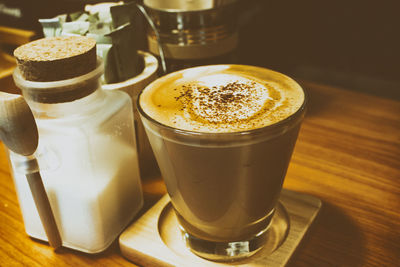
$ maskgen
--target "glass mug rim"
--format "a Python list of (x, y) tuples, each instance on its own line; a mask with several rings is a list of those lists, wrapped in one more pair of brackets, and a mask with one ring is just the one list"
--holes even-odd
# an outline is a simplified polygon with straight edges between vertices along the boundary
[[(206, 67), (221, 66), (232, 66), (255, 67), (277, 73), (295, 82), (301, 89), (304, 95), (304, 99), (302, 105), (293, 113), (284, 119), (269, 125), (244, 131), (224, 132), (204, 132), (181, 129), (166, 125), (153, 118), (144, 111), (141, 106), (140, 101), (141, 96), (147, 87), (151, 86), (155, 81), (146, 86), (139, 94), (136, 100), (136, 106), (140, 115), (164, 131), (177, 134), (181, 136), (206, 139), (210, 141), (217, 138), (216, 142), (221, 142), (220, 138), (226, 138), (230, 140), (234, 138), (247, 138), (272, 133), (273, 136), (279, 135), (293, 127), (300, 122), (306, 109), (308, 101), (308, 94), (295, 80), (284, 74), (262, 67), (258, 66), (234, 64), (217, 64), (215, 65), (209, 65)], [(198, 68), (196, 67), (192, 67), (170, 73), (163, 77), (176, 75), (177, 73), (182, 72), (188, 69)], [(198, 66), (202, 68), (207, 66)]]

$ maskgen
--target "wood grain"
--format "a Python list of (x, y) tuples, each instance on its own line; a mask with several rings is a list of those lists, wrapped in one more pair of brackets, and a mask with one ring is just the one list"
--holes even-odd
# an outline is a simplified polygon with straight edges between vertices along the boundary
[[(322, 200), (324, 204), (312, 228), (287, 266), (400, 266), (400, 102), (369, 95), (306, 82), (301, 83), (308, 91), (310, 98), (308, 113), (302, 127), (287, 175), (284, 187), (316, 196)], [(117, 242), (103, 253), (96, 255), (89, 255), (66, 249), (55, 252), (46, 244), (30, 239), (25, 233), (13, 183), (10, 175), (5, 152), (0, 150), (0, 265), (13, 266), (136, 266), (122, 257)], [(166, 192), (160, 177), (144, 178), (143, 184), (147, 209)]]
[(0, 26), (0, 37), (1, 43), (11, 44), (16, 45), (20, 45), (24, 44), (28, 42), (34, 37), (35, 33), (35, 32), (31, 31), (14, 28), (2, 26)]

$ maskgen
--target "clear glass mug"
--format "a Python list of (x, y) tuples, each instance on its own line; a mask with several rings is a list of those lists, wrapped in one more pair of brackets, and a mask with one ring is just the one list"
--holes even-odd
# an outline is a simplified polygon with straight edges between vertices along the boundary
[[(187, 246), (196, 254), (207, 259), (219, 261), (228, 261), (248, 257), (260, 250), (266, 241), (268, 230), (281, 190), (284, 179), (305, 112), (306, 99), (297, 111), (285, 119), (266, 127), (246, 131), (223, 133), (208, 133), (183, 130), (164, 125), (150, 117), (142, 108), (139, 95), (137, 106), (162, 174)], [(182, 71), (167, 75), (179, 75)]]

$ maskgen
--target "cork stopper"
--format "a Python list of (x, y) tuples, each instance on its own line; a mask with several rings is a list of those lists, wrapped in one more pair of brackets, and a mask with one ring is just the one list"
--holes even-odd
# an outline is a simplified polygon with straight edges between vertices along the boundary
[(91, 38), (83, 36), (61, 36), (59, 37), (52, 37), (40, 39), (21, 46), (15, 49), (14, 53), (20, 73), (27, 80), (32, 81), (45, 82), (63, 80), (79, 76), (88, 73), (96, 68), (96, 41)]

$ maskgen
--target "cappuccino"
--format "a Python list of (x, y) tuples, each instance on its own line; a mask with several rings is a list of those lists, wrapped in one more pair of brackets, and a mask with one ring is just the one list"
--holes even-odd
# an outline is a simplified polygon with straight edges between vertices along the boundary
[(267, 237), (267, 230), (273, 215), (305, 110), (305, 93), (295, 81), (284, 75), (264, 68), (240, 65), (215, 65), (192, 68), (180, 71), (161, 77), (145, 88), (138, 100), (138, 109), (157, 160), (186, 242), (189, 248), (195, 253), (203, 257), (214, 260), (230, 260), (249, 256), (261, 248)]
[(164, 76), (149, 86), (141, 96), (141, 106), (145, 113), (155, 120), (162, 124), (179, 129), (193, 131), (215, 133), (245, 131), (264, 127), (280, 121), (288, 117), (297, 111), (304, 102), (304, 93), (300, 86), (293, 80), (279, 73), (249, 66), (233, 65), (217, 65), (212, 67), (208, 66), (195, 68), (177, 72), (173, 75)]

